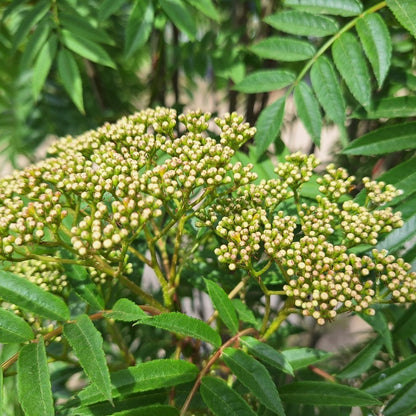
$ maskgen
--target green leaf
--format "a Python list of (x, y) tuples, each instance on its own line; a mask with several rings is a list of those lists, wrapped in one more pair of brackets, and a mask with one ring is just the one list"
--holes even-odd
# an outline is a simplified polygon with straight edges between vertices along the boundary
[(286, 357), (281, 353), (269, 345), (254, 338), (249, 336), (245, 336), (240, 338), (240, 340), (245, 347), (247, 347), (248, 351), (253, 355), (264, 362), (270, 365), (291, 375), (294, 375), (292, 367)]
[(370, 104), (371, 96), (371, 92), (370, 75), (367, 66), (366, 61), (359, 43), (355, 36), (348, 32), (345, 32), (335, 41), (332, 47), (332, 53), (336, 67), (345, 81), (353, 96), (365, 107)]
[(255, 153), (258, 159), (278, 137), (283, 120), (285, 105), (285, 96), (283, 96), (262, 110), (256, 124), (255, 147)]
[(366, 55), (371, 64), (374, 73), (380, 89), (389, 70), (391, 61), (392, 48), (390, 35), (386, 24), (381, 16), (375, 12), (371, 14), (366, 14), (363, 18), (358, 19), (356, 27), (361, 42)]
[(416, 97), (410, 96), (402, 96), (400, 97), (390, 97), (381, 99), (372, 103), (371, 109), (367, 112), (357, 112), (353, 114), (353, 117), (364, 119), (394, 118), (412, 117), (416, 116)]
[(86, 302), (95, 310), (100, 310), (104, 309), (104, 300), (101, 295), (98, 291), (96, 284), (92, 281), (85, 268), (79, 265), (71, 265), (70, 270), (68, 274), (68, 279), (72, 287), (81, 298)]
[(48, 40), (43, 46), (40, 51), (35, 62), (33, 70), (32, 81), (32, 87), (33, 95), (35, 100), (37, 99), (44, 85), (50, 70), (53, 62), (55, 58), (57, 47), (58, 41), (56, 35), (52, 35)]
[(104, 0), (99, 3), (98, 16), (98, 20), (102, 22), (112, 15), (122, 7), (126, 2), (126, 0)]
[(293, 72), (285, 70), (260, 70), (248, 75), (240, 82), (234, 86), (235, 90), (245, 93), (252, 93), (267, 92), (281, 89), (291, 84), (296, 78)]
[(294, 99), (298, 115), (312, 139), (314, 143), (318, 146), (320, 145), (320, 141), (322, 121), (319, 104), (312, 90), (305, 82), (301, 81), (294, 89)]
[(169, 313), (165, 313), (151, 317), (140, 318), (137, 322), (139, 324), (144, 324), (163, 329), (185, 336), (189, 336), (212, 344), (218, 348), (221, 344), (221, 339), (218, 333), (206, 323), (200, 320), (178, 312), (173, 312)]
[(281, 31), (299, 36), (313, 36), (320, 37), (336, 33), (338, 31), (339, 27), (338, 23), (331, 18), (324, 16), (314, 15), (310, 13), (294, 10), (285, 10), (269, 16), (264, 19), (265, 22), (274, 28)]
[(315, 53), (316, 50), (312, 44), (306, 41), (296, 39), (272, 36), (265, 39), (249, 47), (249, 50), (261, 58), (282, 61), (298, 61), (305, 60), (312, 57)]
[(361, 388), (365, 392), (378, 396), (384, 396), (395, 392), (407, 383), (416, 379), (416, 355), (413, 355), (408, 358), (393, 366), (380, 371), (366, 379)]
[(3, 370), (1, 366), (0, 365), (0, 414), (3, 414), (4, 406), (3, 407), (4, 399), (3, 391), (4, 387), (3, 372)]
[(29, 33), (33, 28), (48, 12), (51, 6), (50, 2), (46, 0), (43, 0), (39, 2), (26, 13), (25, 16), (20, 23), (16, 32), (13, 37), (13, 48), (16, 49), (25, 39)]
[(180, 30), (184, 32), (188, 36), (190, 40), (195, 40), (197, 30), (196, 26), (196, 22), (192, 14), (182, 0), (158, 0), (161, 7), (175, 26)]
[(255, 326), (257, 325), (257, 321), (251, 309), (247, 308), (249, 307), (239, 299), (232, 299), (232, 303), (238, 314), (240, 320)]
[(129, 410), (113, 413), (114, 416), (179, 416), (179, 411), (175, 408), (171, 406), (167, 405), (150, 405), (152, 406), (147, 406)]
[(293, 7), (299, 10), (319, 14), (328, 14), (344, 16), (353, 16), (357, 15), (361, 13), (363, 8), (361, 2), (357, 0), (285, 0), (284, 2), (285, 6)]
[(38, 286), (22, 277), (0, 269), (0, 288), (1, 298), (5, 301), (14, 304), (19, 307), (40, 316), (44, 318), (61, 321), (67, 321), (70, 317), (69, 310), (64, 301), (60, 298), (50, 293), (45, 291)]
[(401, 228), (394, 230), (390, 233), (381, 241), (374, 247), (378, 250), (385, 249), (389, 251), (393, 251), (401, 247), (413, 237), (416, 233), (416, 214), (415, 214), (407, 220)]
[(55, 415), (53, 403), (51, 386), (47, 362), (47, 358), (43, 338), (39, 338), (38, 343), (31, 343), (23, 347), (20, 352), (17, 364), (17, 380), (19, 401), (24, 411), (26, 416), (51, 416)]
[(408, 411), (416, 406), (416, 379), (406, 385), (396, 393), (394, 397), (389, 401), (383, 411), (383, 416), (396, 416), (402, 414), (407, 414)]
[(328, 117), (338, 125), (343, 126), (345, 121), (345, 112), (346, 108), (344, 100), (334, 68), (331, 62), (324, 56), (320, 56), (312, 67), (310, 72), (312, 85), (320, 103), (324, 109)]
[(330, 357), (332, 354), (328, 352), (316, 349), (305, 347), (300, 348), (296, 348), (288, 349), (281, 352), (286, 358), (289, 362), (294, 370), (296, 370), (307, 367), (307, 366), (326, 359)]
[(400, 23), (404, 27), (416, 38), (416, 3), (412, 0), (386, 0), (387, 5)]
[(372, 155), (396, 152), (402, 150), (416, 148), (416, 122), (409, 122), (385, 127), (372, 131), (351, 142), (343, 151), (344, 154), (359, 155)]
[(270, 410), (280, 415), (285, 415), (285, 413), (281, 403), (280, 398), (274, 383), (268, 371), (262, 364), (252, 357), (238, 349), (232, 348), (224, 348), (222, 355), (223, 359), (226, 364), (231, 370), (242, 384), (251, 391), (260, 402)]
[(188, 0), (186, 1), (205, 15), (215, 21), (219, 22), (220, 20), (220, 15), (214, 4), (211, 0)]
[(94, 26), (89, 22), (87, 18), (77, 13), (75, 9), (72, 9), (70, 13), (64, 12), (59, 12), (59, 19), (61, 26), (69, 32), (76, 34), (80, 38), (84, 38), (92, 42), (105, 43), (110, 45), (114, 45), (115, 43), (114, 39), (107, 34), (105, 30), (98, 28)]
[(240, 395), (230, 388), (223, 380), (213, 377), (203, 377), (201, 385), (201, 394), (204, 401), (215, 416), (221, 416), (225, 415), (230, 416), (255, 416), (256, 414), (243, 399)]
[(70, 32), (66, 30), (62, 30), (61, 33), (62, 40), (66, 47), (77, 54), (89, 60), (108, 67), (116, 68), (116, 65), (105, 50), (101, 46), (96, 43), (84, 38), (79, 37), (74, 33)]
[(146, 313), (136, 304), (130, 300), (125, 298), (122, 298), (117, 300), (113, 307), (111, 312), (105, 314), (106, 317), (114, 320), (130, 322), (136, 321), (142, 318), (147, 318)]
[(368, 370), (372, 365), (376, 357), (381, 349), (383, 345), (383, 337), (378, 336), (364, 348), (348, 363), (344, 369), (337, 374), (337, 378), (353, 378), (359, 376)]
[[(138, 364), (133, 367), (111, 373), (112, 397), (116, 398), (126, 394), (130, 394), (169, 387), (193, 381), (197, 377), (199, 370), (194, 364), (182, 360), (166, 359), (161, 359)], [(96, 384), (91, 384), (81, 391), (78, 396), (83, 405), (96, 403), (105, 400), (102, 394), (98, 389)]]
[(209, 295), (212, 301), (215, 308), (218, 312), (220, 318), (233, 334), (237, 333), (239, 329), (239, 324), (237, 314), (231, 301), (228, 297), (226, 293), (219, 285), (214, 282), (207, 279), (204, 279)]
[(87, 315), (80, 315), (75, 322), (65, 324), (63, 330), (64, 335), (73, 349), (76, 356), (78, 357), (79, 361), (85, 372), (93, 384), (108, 401), (112, 402), (111, 389), (111, 384), (109, 372), (106, 362), (105, 355), (103, 349), (103, 340), (101, 334), (95, 327)]
[(83, 94), (82, 81), (80, 73), (76, 62), (72, 54), (68, 51), (62, 48), (58, 53), (58, 72), (61, 79), (64, 87), (73, 102), (78, 109), (81, 113), (85, 114), (83, 99)]
[(313, 381), (302, 381), (284, 385), (279, 389), (282, 400), (287, 403), (300, 403), (310, 405), (323, 406), (369, 406), (382, 404), (378, 400), (369, 394), (348, 386), (334, 383)]
[(6, 344), (9, 343), (21, 343), (33, 339), (34, 337), (33, 331), (27, 322), (12, 312), (4, 309), (0, 309), (0, 343)]
[(20, 60), (19, 67), (20, 71), (24, 71), (29, 69), (37, 55), (41, 49), (44, 45), (51, 31), (51, 23), (49, 19), (45, 19), (39, 23), (33, 33), (30, 37), (25, 48)]
[(154, 11), (152, 3), (150, 0), (138, 0), (135, 4), (127, 22), (126, 33), (126, 38), (124, 51), (124, 55), (126, 59), (130, 58), (135, 53), (146, 44), (152, 31), (154, 18)]
[(383, 340), (387, 350), (392, 357), (394, 356), (392, 336), (390, 330), (388, 322), (381, 308), (375, 307), (376, 312), (374, 316), (370, 316), (362, 313), (358, 315), (365, 321), (381, 336)]

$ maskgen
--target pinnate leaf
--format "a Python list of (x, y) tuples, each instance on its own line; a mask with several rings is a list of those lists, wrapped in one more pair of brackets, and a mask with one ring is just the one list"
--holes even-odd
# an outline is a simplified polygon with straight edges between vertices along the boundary
[(352, 116), (357, 118), (366, 119), (393, 118), (416, 117), (416, 97), (412, 96), (401, 96), (399, 97), (393, 97), (383, 98), (377, 101), (373, 101), (371, 108), (368, 112), (357, 112)]
[(313, 88), (317, 96), (319, 101), (328, 117), (338, 125), (343, 126), (345, 121), (345, 112), (346, 108), (345, 103), (333, 65), (326, 56), (320, 56), (311, 69), (311, 79)]
[(416, 38), (416, 3), (412, 0), (386, 0), (387, 5), (393, 13), (399, 22)]
[(214, 329), (204, 322), (200, 320), (178, 312), (172, 312), (168, 313), (165, 313), (151, 317), (147, 316), (139, 319), (136, 323), (143, 324), (163, 329), (185, 336), (189, 336), (212, 344), (218, 348), (221, 344), (221, 339), (218, 333)]
[(225, 348), (222, 355), (224, 361), (242, 384), (251, 391), (260, 402), (270, 410), (281, 416), (285, 415), (277, 389), (267, 369), (258, 361), (241, 350), (233, 348)]
[[(198, 375), (198, 368), (193, 364), (183, 360), (165, 359), (161, 359), (138, 364), (133, 367), (111, 373), (112, 395), (114, 399), (124, 394), (132, 394), (138, 392), (143, 392), (177, 385), (193, 381)], [(79, 393), (79, 397), (83, 405), (96, 403), (104, 400), (103, 396), (96, 384), (91, 384)]]
[(213, 377), (203, 377), (201, 385), (201, 394), (204, 401), (215, 416), (221, 416), (225, 415), (230, 416), (255, 416), (256, 414), (243, 399), (242, 397), (227, 385), (227, 383), (220, 379)]
[(55, 414), (54, 410), (51, 387), (50, 379), (48, 370), (47, 359), (43, 338), (39, 338), (38, 342), (26, 345), (20, 350), (17, 366), (17, 372), (18, 394), (20, 404), (24, 411), (26, 416), (52, 416)]
[(112, 402), (110, 377), (103, 349), (103, 340), (101, 334), (95, 327), (87, 315), (80, 315), (75, 322), (68, 323), (64, 325), (63, 333), (66, 339), (67, 339), (85, 372), (91, 381), (98, 389), (105, 399)]
[(296, 87), (294, 91), (294, 98), (297, 112), (306, 129), (310, 135), (314, 143), (318, 146), (320, 145), (320, 141), (322, 121), (319, 104), (312, 90), (305, 82), (301, 81)]
[(363, 8), (361, 2), (358, 0), (285, 0), (284, 3), (287, 6), (294, 7), (301, 10), (313, 13), (322, 14), (330, 14), (344, 16), (352, 16), (357, 15), (361, 13)]
[(291, 84), (295, 80), (295, 76), (292, 72), (285, 70), (260, 70), (248, 75), (240, 82), (233, 88), (236, 90), (245, 93), (252, 93), (267, 92), (280, 89), (285, 87)]
[(228, 297), (226, 293), (219, 285), (214, 282), (207, 279), (204, 279), (210, 297), (216, 310), (217, 310), (220, 318), (233, 334), (237, 333), (239, 328), (239, 324), (237, 314), (231, 301)]
[(181, 0), (159, 0), (159, 4), (163, 10), (175, 26), (180, 30), (187, 34), (190, 40), (194, 40), (196, 36), (196, 31), (197, 31), (195, 19), (186, 4)]
[(264, 109), (262, 111), (256, 123), (255, 150), (258, 159), (276, 139), (279, 135), (283, 120), (285, 105), (285, 97), (281, 97), (273, 103)]
[(272, 36), (257, 43), (251, 46), (249, 49), (258, 56), (264, 59), (268, 59), (282, 61), (298, 61), (305, 60), (312, 57), (315, 53), (315, 48), (311, 43), (301, 40), (289, 38)]
[(278, 30), (299, 36), (326, 36), (337, 32), (339, 28), (338, 22), (329, 17), (311, 14), (311, 13), (294, 10), (286, 10), (267, 16), (264, 20), (266, 23)]
[(130, 300), (125, 298), (121, 298), (115, 303), (113, 307), (111, 312), (105, 314), (107, 318), (109, 318), (121, 321), (131, 322), (136, 321), (142, 318), (147, 318), (146, 313), (136, 304)]
[(353, 155), (372, 155), (388, 153), (408, 149), (412, 149), (416, 148), (416, 122), (408, 122), (385, 127), (372, 131), (355, 140), (344, 149), (342, 153)]
[(9, 343), (21, 343), (33, 339), (34, 337), (33, 331), (27, 322), (12, 312), (4, 309), (0, 309), (0, 343), (6, 344)]
[(300, 348), (293, 348), (282, 351), (282, 353), (286, 358), (289, 362), (293, 369), (296, 370), (307, 367), (307, 366), (326, 359), (330, 357), (332, 354), (325, 351), (306, 347)]
[(61, 321), (65, 321), (69, 319), (70, 315), (69, 310), (64, 301), (60, 298), (50, 293), (45, 291), (33, 283), (22, 277), (0, 269), (0, 291), (2, 299), (19, 307), (40, 316), (44, 318)]
[(361, 46), (355, 36), (348, 32), (341, 35), (334, 43), (332, 47), (332, 54), (337, 68), (354, 97), (365, 107), (370, 104), (371, 94), (370, 74), (367, 67), (365, 58), (362, 52)]
[[(238, 314), (240, 320), (255, 326), (256, 324), (257, 326), (257, 321), (251, 309), (244, 303), (239, 299), (232, 299), (232, 303)], [(238, 153), (239, 156), (242, 153)]]
[(300, 403), (309, 405), (326, 406), (367, 406), (378, 405), (381, 403), (371, 395), (355, 388), (335, 383), (312, 381), (301, 381), (281, 386), (280, 391), (281, 399), (287, 403)]
[(362, 45), (366, 55), (369, 60), (378, 83), (380, 89), (390, 68), (392, 49), (391, 38), (386, 24), (381, 16), (376, 13), (366, 15), (357, 21), (356, 27)]

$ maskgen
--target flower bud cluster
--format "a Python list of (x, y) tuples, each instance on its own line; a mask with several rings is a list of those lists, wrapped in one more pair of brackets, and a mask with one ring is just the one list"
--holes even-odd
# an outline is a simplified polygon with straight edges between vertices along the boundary
[(383, 182), (372, 181), (366, 177), (362, 180), (367, 193), (367, 204), (371, 207), (377, 207), (383, 205), (392, 201), (393, 199), (402, 194), (402, 190), (398, 190), (390, 184), (386, 184)]

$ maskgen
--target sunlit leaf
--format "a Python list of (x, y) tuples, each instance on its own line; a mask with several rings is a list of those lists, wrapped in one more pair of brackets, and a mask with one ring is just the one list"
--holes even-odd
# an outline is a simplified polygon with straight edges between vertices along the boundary
[(284, 2), (285, 6), (293, 7), (299, 10), (320, 14), (330, 14), (344, 16), (352, 16), (357, 15), (361, 13), (363, 8), (361, 2), (358, 0), (285, 0)]
[(31, 343), (23, 347), (20, 351), (17, 366), (17, 380), (19, 401), (24, 411), (26, 416), (51, 416), (55, 415), (52, 396), (51, 384), (48, 370), (47, 359), (43, 338), (40, 338), (37, 343)]
[(185, 33), (191, 40), (195, 39), (197, 30), (196, 26), (196, 22), (192, 14), (185, 3), (181, 0), (159, 0), (159, 4), (163, 10), (172, 22), (177, 28)]
[(220, 21), (220, 15), (212, 0), (186, 0), (186, 1), (205, 15), (210, 18), (216, 21)]
[(366, 55), (370, 62), (378, 83), (380, 89), (390, 68), (392, 48), (390, 35), (386, 24), (381, 16), (375, 12), (371, 14), (367, 14), (362, 18), (357, 21), (356, 28)]
[(294, 73), (286, 70), (259, 70), (248, 75), (233, 88), (236, 90), (245, 93), (252, 93), (267, 92), (281, 89), (291, 84), (295, 79)]
[(307, 366), (326, 359), (330, 357), (332, 354), (325, 351), (306, 347), (301, 348), (293, 348), (281, 351), (286, 358), (289, 362), (293, 369), (296, 370), (307, 367)]
[(30, 340), (34, 338), (34, 334), (31, 328), (27, 322), (12, 312), (4, 309), (0, 309), (0, 343), (6, 344), (9, 343), (21, 343)]
[(109, 318), (116, 320), (130, 322), (136, 321), (142, 318), (147, 318), (146, 313), (136, 304), (130, 300), (125, 298), (120, 298), (114, 305), (111, 312), (104, 314)]
[(339, 28), (338, 22), (329, 17), (311, 14), (311, 13), (294, 10), (283, 10), (275, 14), (267, 16), (264, 20), (266, 23), (278, 30), (299, 36), (326, 36), (337, 32)]
[(271, 36), (251, 46), (249, 50), (261, 58), (282, 61), (298, 61), (305, 60), (312, 57), (315, 53), (315, 48), (311, 43), (301, 40), (282, 37)]
[(98, 16), (99, 21), (104, 21), (110, 16), (119, 10), (126, 2), (125, 0), (104, 0), (99, 3)]
[(386, 0), (387, 5), (393, 13), (397, 19), (415, 38), (416, 36), (416, 3), (412, 0)]
[(373, 102), (371, 107), (367, 112), (361, 111), (355, 112), (352, 116), (357, 118), (364, 119), (396, 118), (412, 117), (416, 116), (416, 97), (410, 96), (401, 96), (399, 97), (387, 97)]
[(244, 322), (249, 323), (252, 325), (257, 325), (257, 321), (251, 309), (239, 299), (232, 299), (232, 303), (238, 314), (240, 320)]

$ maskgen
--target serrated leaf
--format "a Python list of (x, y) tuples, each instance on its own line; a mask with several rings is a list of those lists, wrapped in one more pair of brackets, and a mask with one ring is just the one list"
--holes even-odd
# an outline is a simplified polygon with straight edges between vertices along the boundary
[(128, 59), (142, 47), (145, 45), (152, 31), (154, 18), (154, 11), (152, 3), (150, 0), (138, 0), (135, 4), (127, 22), (126, 33), (126, 38), (124, 52), (125, 58)]
[(159, 4), (163, 10), (175, 26), (180, 30), (184, 32), (188, 36), (190, 40), (195, 40), (196, 36), (196, 23), (194, 18), (192, 14), (182, 0), (159, 0)]
[(218, 22), (220, 21), (220, 15), (214, 4), (211, 0), (188, 0), (186, 1), (205, 15), (210, 18)]
[(47, 362), (47, 358), (43, 338), (40, 338), (37, 343), (31, 343), (23, 347), (20, 352), (17, 364), (17, 381), (19, 402), (23, 409), (26, 416), (52, 416), (55, 414), (53, 405), (52, 392)]
[(223, 380), (213, 377), (203, 377), (201, 384), (201, 394), (204, 401), (215, 416), (221, 416), (225, 415), (230, 416), (255, 416), (256, 414), (248, 405), (241, 396), (229, 387)]
[(404, 27), (416, 38), (416, 3), (412, 0), (386, 0), (387, 5), (395, 16), (399, 23)]
[(362, 45), (366, 55), (371, 65), (380, 89), (390, 68), (392, 51), (391, 38), (386, 24), (381, 16), (375, 12), (371, 14), (367, 14), (362, 18), (357, 21), (356, 27)]
[(69, 310), (64, 301), (60, 298), (50, 293), (45, 291), (33, 283), (22, 277), (0, 269), (0, 288), (1, 298), (5, 301), (14, 304), (23, 309), (31, 312), (44, 318), (61, 321), (65, 321), (69, 319), (70, 315)]
[(142, 318), (147, 318), (146, 313), (136, 304), (130, 300), (125, 298), (122, 298), (117, 300), (113, 307), (111, 312), (105, 314), (106, 317), (116, 320), (130, 322), (136, 321)]
[(87, 315), (80, 315), (75, 322), (65, 324), (63, 330), (63, 334), (72, 348), (86, 374), (99, 391), (108, 401), (112, 401), (110, 376), (103, 349), (103, 339), (100, 333), (95, 327)]
[(383, 396), (394, 392), (398, 390), (404, 385), (416, 379), (416, 355), (412, 355), (412, 356), (389, 368), (384, 369), (366, 379), (361, 388), (365, 392), (378, 396)]
[(29, 69), (37, 55), (48, 38), (51, 31), (51, 24), (49, 19), (45, 19), (39, 23), (33, 33), (29, 39), (22, 55), (19, 63), (19, 67), (20, 71), (24, 71)]
[(235, 90), (245, 93), (252, 93), (267, 92), (281, 89), (291, 84), (296, 78), (293, 72), (285, 70), (261, 70), (252, 73), (247, 76), (240, 82), (234, 86)]
[(396, 393), (394, 397), (388, 402), (383, 411), (383, 416), (395, 416), (408, 413), (409, 409), (413, 409), (416, 405), (416, 379), (406, 385)]
[(223, 360), (243, 385), (250, 390), (263, 405), (280, 416), (284, 416), (285, 414), (280, 398), (274, 383), (267, 369), (258, 361), (241, 350), (229, 347), (224, 349), (222, 355)]
[(296, 370), (307, 367), (307, 366), (326, 359), (330, 357), (332, 354), (328, 352), (316, 349), (305, 347), (300, 348), (293, 348), (281, 351), (286, 358), (289, 362), (293, 369)]
[(78, 66), (72, 54), (68, 51), (62, 48), (58, 53), (58, 63), (57, 61), (58, 72), (61, 79), (64, 87), (73, 102), (80, 112), (84, 114), (85, 113), (83, 99), (83, 94), (82, 81)]
[(374, 360), (383, 346), (383, 337), (378, 336), (357, 354), (337, 375), (338, 378), (348, 378), (348, 379), (356, 377), (362, 374), (368, 370), (373, 364)]
[(315, 15), (310, 13), (294, 10), (285, 10), (269, 16), (264, 19), (265, 22), (274, 28), (281, 31), (299, 36), (313, 36), (320, 37), (336, 33), (338, 31), (339, 27), (338, 23), (330, 17)]
[(98, 20), (100, 21), (104, 21), (109, 17), (120, 9), (126, 2), (125, 0), (104, 0), (99, 3), (98, 16)]
[(344, 16), (353, 16), (357, 15), (361, 13), (363, 8), (361, 2), (358, 0), (285, 0), (284, 2), (285, 6), (293, 7), (299, 10), (317, 14), (328, 14)]
[(284, 385), (279, 389), (282, 400), (287, 403), (300, 403), (309, 405), (326, 406), (365, 406), (380, 405), (381, 403), (371, 395), (351, 387), (335, 383), (312, 381), (300, 381)]
[(396, 118), (412, 117), (416, 116), (416, 97), (410, 96), (402, 96), (400, 97), (390, 97), (381, 99), (372, 103), (371, 109), (367, 112), (357, 112), (353, 114), (353, 116), (362, 119)]
[(348, 32), (345, 32), (332, 44), (332, 53), (335, 64), (342, 77), (345, 81), (348, 88), (356, 99), (366, 108), (370, 103), (371, 97), (371, 90), (370, 75), (367, 66), (366, 61), (359, 43), (355, 36)]
[(268, 364), (291, 375), (294, 375), (292, 367), (286, 357), (281, 353), (269, 345), (254, 338), (249, 336), (245, 336), (239, 339), (245, 347), (247, 347), (248, 351), (253, 355), (267, 364)]
[(0, 309), (0, 343), (6, 344), (9, 343), (21, 343), (30, 340), (34, 338), (34, 334), (31, 328), (27, 322), (12, 312), (4, 309)]
[(116, 68), (116, 65), (105, 50), (100, 45), (87, 39), (78, 37), (75, 33), (65, 30), (61, 30), (61, 36), (62, 40), (66, 47), (77, 54), (89, 60), (108, 67), (112, 68)]
[(320, 140), (322, 124), (322, 119), (319, 104), (311, 89), (305, 82), (301, 81), (294, 89), (294, 99), (298, 115), (312, 139), (317, 146), (320, 146)]
[(249, 47), (249, 50), (261, 58), (282, 61), (298, 61), (305, 60), (312, 57), (316, 51), (313, 45), (309, 42), (301, 40), (282, 37), (271, 36)]
[[(159, 389), (173, 386), (193, 381), (197, 377), (199, 370), (194, 364), (182, 360), (166, 359), (161, 359), (138, 364), (133, 367), (111, 373), (112, 397), (116, 398), (122, 395)], [(91, 384), (81, 391), (78, 396), (83, 405), (96, 403), (104, 400), (103, 396), (95, 384)]]
[(52, 35), (42, 47), (36, 59), (33, 70), (32, 81), (32, 86), (33, 96), (36, 101), (44, 85), (55, 57), (57, 48), (58, 42), (56, 35)]
[(256, 124), (255, 147), (255, 154), (258, 159), (276, 139), (279, 135), (283, 120), (286, 96), (283, 96), (262, 110)]
[(416, 122), (408, 122), (385, 127), (372, 131), (360, 137), (349, 144), (343, 151), (344, 154), (357, 155), (372, 155), (396, 152), (402, 150), (416, 148)]
[(138, 320), (137, 323), (148, 325), (163, 329), (185, 336), (189, 336), (212, 344), (218, 348), (221, 344), (221, 339), (218, 333), (206, 323), (200, 320), (178, 312), (172, 312), (168, 313), (165, 313), (151, 317), (147, 316)]
[(310, 72), (313, 88), (317, 96), (320, 103), (328, 117), (340, 126), (344, 125), (346, 115), (345, 114), (346, 108), (345, 103), (333, 65), (326, 56), (320, 56), (312, 67)]
[(223, 322), (230, 330), (234, 334), (238, 333), (239, 328), (239, 324), (237, 314), (231, 301), (228, 297), (226, 293), (219, 285), (212, 281), (204, 279), (209, 295), (212, 301), (215, 308), (218, 312), (219, 317)]
[(43, 0), (39, 2), (26, 13), (25, 16), (20, 23), (16, 32), (13, 37), (13, 48), (16, 49), (24, 40), (32, 29), (34, 25), (42, 19), (48, 12), (51, 6), (49, 1)]
[(239, 299), (231, 299), (232, 303), (238, 314), (240, 320), (247, 323), (254, 325), (257, 325), (257, 321), (251, 309)]

